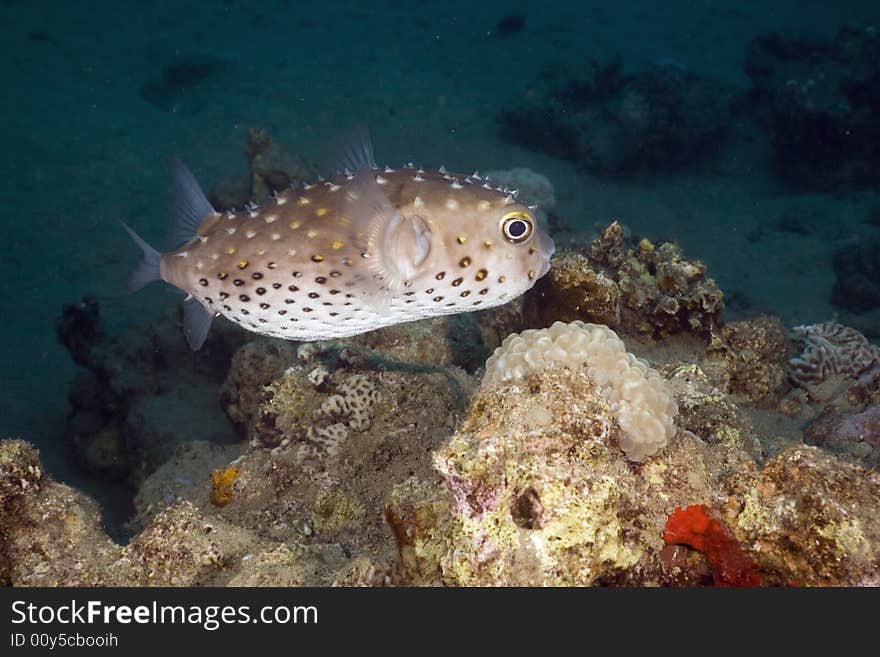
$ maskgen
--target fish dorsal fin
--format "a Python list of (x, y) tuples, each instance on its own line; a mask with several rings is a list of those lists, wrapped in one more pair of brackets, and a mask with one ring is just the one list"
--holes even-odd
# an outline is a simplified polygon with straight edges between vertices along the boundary
[(205, 342), (213, 317), (213, 315), (197, 300), (191, 298), (183, 302), (183, 307), (184, 315), (183, 330), (188, 344), (192, 350), (199, 350)]
[(381, 313), (385, 311), (394, 297), (425, 261), (430, 251), (430, 227), (421, 217), (405, 217), (396, 211), (376, 181), (374, 172), (362, 170), (356, 174), (346, 190), (345, 200), (348, 207), (343, 210), (350, 219), (349, 238), (356, 251), (353, 257), (362, 271), (358, 286), (365, 302), (374, 312)]
[(217, 214), (193, 175), (183, 162), (176, 158), (168, 158), (167, 165), (169, 177), (171, 221), (171, 238), (174, 247), (195, 238), (202, 221)]
[(345, 173), (377, 168), (374, 158), (372, 143), (368, 128), (364, 125), (358, 124), (340, 135), (332, 141), (332, 145), (326, 169), (340, 175)]

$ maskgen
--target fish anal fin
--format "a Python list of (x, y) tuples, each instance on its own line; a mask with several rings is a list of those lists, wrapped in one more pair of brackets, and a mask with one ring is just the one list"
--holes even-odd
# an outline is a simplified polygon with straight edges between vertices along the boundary
[(213, 313), (208, 310), (198, 301), (192, 298), (184, 302), (183, 307), (183, 330), (188, 344), (192, 350), (199, 350), (204, 343), (209, 331), (213, 317)]

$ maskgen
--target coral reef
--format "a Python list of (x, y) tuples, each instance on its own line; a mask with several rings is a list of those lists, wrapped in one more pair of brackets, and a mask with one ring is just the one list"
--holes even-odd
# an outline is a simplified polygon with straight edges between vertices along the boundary
[(750, 44), (746, 61), (746, 71), (753, 84), (749, 105), (758, 114), (769, 133), (778, 174), (791, 183), (803, 188), (839, 190), (843, 187), (874, 187), (880, 180), (880, 127), (877, 122), (878, 100), (876, 81), (880, 75), (880, 40), (875, 30), (842, 27), (832, 41), (776, 33), (760, 36)]
[(300, 157), (288, 151), (271, 138), (266, 128), (252, 127), (247, 131), (244, 151), (248, 165), (248, 172), (245, 176), (227, 178), (221, 181), (211, 190), (210, 200), (214, 209), (223, 210), (243, 207), (249, 203), (260, 204), (267, 200), (272, 194), (315, 178), (313, 169)]
[(56, 328), (58, 339), (67, 348), (75, 362), (85, 369), (71, 383), (69, 398), (72, 408), (66, 424), (65, 435), (78, 461), (85, 469), (98, 475), (123, 480), (135, 486), (170, 457), (177, 445), (185, 441), (204, 440), (228, 444), (235, 439), (217, 404), (214, 390), (223, 377), (231, 354), (243, 340), (244, 332), (226, 323), (208, 341), (206, 350), (195, 359), (181, 339), (179, 309), (175, 308), (155, 322), (117, 334), (106, 334), (102, 329), (98, 304), (88, 297), (82, 302), (65, 306)]
[(712, 279), (706, 276), (706, 268), (701, 262), (684, 260), (679, 246), (669, 242), (656, 245), (644, 238), (633, 248), (627, 247), (623, 227), (615, 221), (592, 243), (589, 255), (561, 252), (552, 257), (550, 273), (525, 295), (524, 312), (528, 326), (543, 327), (554, 320), (571, 321), (577, 319), (606, 323), (619, 329), (625, 334), (644, 334), (659, 339), (681, 331), (708, 337), (720, 323), (723, 306), (723, 294)]
[(540, 91), (521, 96), (513, 109), (504, 110), (497, 119), (502, 138), (526, 147), (577, 162), (593, 173), (608, 173), (647, 169), (663, 169), (690, 164), (712, 151), (725, 133), (729, 119), (727, 102), (730, 92), (719, 82), (702, 77), (674, 65), (656, 65), (633, 74), (623, 74), (620, 58), (603, 65), (593, 63), (589, 78), (576, 78), (539, 85)]
[(538, 327), (546, 323), (548, 309), (552, 309), (552, 318), (558, 321), (568, 322), (579, 320), (617, 326), (620, 320), (620, 290), (615, 281), (592, 268), (587, 257), (572, 251), (563, 251), (551, 258), (551, 267), (547, 275), (541, 278), (526, 296), (524, 310), (526, 325)]
[(844, 454), (860, 461), (869, 467), (880, 468), (880, 403), (876, 403), (857, 411), (847, 412), (832, 406), (825, 407), (818, 417), (809, 424), (804, 433), (805, 442), (838, 454)]
[[(757, 368), (757, 356), (777, 344), (778, 327), (765, 319), (735, 325), (723, 338), (723, 348), (693, 341), (693, 355), (656, 348), (650, 354), (660, 376), (639, 369), (675, 398), (677, 431), (660, 452), (635, 463), (622, 451), (626, 429), (608, 389), (589, 367), (541, 367), (505, 382), (511, 354), (487, 363), (486, 386), (451, 361), (461, 356), (448, 336), (434, 352), (449, 356), (446, 367), (425, 364), (420, 329), (398, 327), (369, 344), (353, 340), (298, 345), (259, 338), (239, 348), (228, 374), (222, 402), (247, 441), (225, 445), (203, 440), (177, 440), (166, 459), (140, 482), (132, 528), (137, 532), (128, 545), (115, 544), (101, 529), (97, 507), (89, 498), (45, 476), (34, 448), (14, 439), (0, 443), (0, 582), (16, 585), (291, 585), (701, 585), (761, 582), (767, 585), (856, 585), (874, 582), (880, 555), (880, 480), (873, 469), (875, 409), (880, 406), (880, 373), (864, 372), (807, 431), (808, 439), (839, 455), (802, 445), (774, 444), (772, 457), (761, 467), (765, 446), (785, 424), (800, 427), (817, 408), (804, 397), (797, 417), (776, 412), (773, 425), (751, 404), (736, 403), (734, 379), (772, 383), (775, 370)], [(663, 540), (671, 513), (703, 505), (714, 542), (707, 548), (704, 535), (677, 536), (705, 553)], [(483, 315), (474, 322), (475, 336), (495, 335), (519, 316), (515, 306)], [(114, 341), (98, 332), (94, 347), (77, 351), (85, 364), (108, 366)], [(129, 394), (149, 396), (170, 383), (148, 366), (135, 365), (145, 382)], [(568, 352), (550, 338), (542, 350), (523, 350), (516, 358), (535, 367), (535, 356), (568, 359)], [(346, 431), (332, 446), (315, 440), (317, 430)], [(609, 328), (595, 327), (603, 347), (614, 345)], [(734, 541), (754, 568), (732, 558)], [(146, 334), (163, 346), (161, 322)], [(187, 366), (171, 371), (185, 379), (192, 376)], [(207, 377), (199, 384), (214, 390), (218, 381)], [(584, 328), (575, 324), (573, 351)], [(120, 388), (101, 383), (108, 398)], [(703, 371), (692, 359), (718, 366)], [(731, 532), (720, 541), (722, 522)], [(624, 352), (610, 348), (613, 361)]]
[(769, 406), (775, 405), (786, 389), (788, 366), (786, 359), (788, 344), (786, 333), (779, 321), (773, 317), (765, 316), (754, 319), (727, 323), (713, 334), (703, 365), (716, 384), (738, 401)]
[(815, 386), (834, 376), (855, 379), (873, 368), (880, 366), (880, 348), (872, 344), (860, 333), (854, 329), (834, 322), (826, 322), (812, 325), (794, 327), (793, 336), (803, 344), (803, 350), (800, 355), (789, 361), (789, 376), (793, 382), (801, 386)]
[[(416, 583), (464, 585), (569, 584), (711, 584), (702, 562), (664, 548), (663, 531), (675, 508), (702, 504), (727, 525), (746, 556), (757, 565), (731, 577), (739, 582), (802, 585), (857, 584), (873, 577), (880, 552), (880, 511), (874, 497), (880, 490), (878, 475), (805, 446), (786, 449), (761, 469), (737, 447), (708, 446), (691, 432), (680, 430), (665, 450), (642, 465), (631, 467), (614, 447), (614, 419), (584, 372), (549, 370), (478, 394), (462, 427), (433, 457), (441, 481), (412, 478), (396, 487), (387, 513), (400, 547), (401, 564), (408, 579)], [(821, 560), (813, 559), (815, 541), (823, 544)]]
[(659, 368), (673, 392), (679, 412), (676, 422), (680, 430), (688, 431), (698, 436), (710, 445), (743, 450), (753, 459), (760, 461), (765, 453), (753, 424), (730, 396), (714, 385), (707, 374), (695, 364), (683, 364), (673, 362)]
[(768, 585), (876, 585), (880, 540), (880, 508), (876, 502), (880, 489), (880, 477), (877, 472), (865, 469), (809, 446), (801, 446), (787, 450), (768, 462), (752, 485), (743, 494), (741, 507), (733, 519), (726, 518), (743, 546), (749, 546)]
[(584, 369), (597, 387), (600, 395), (610, 406), (620, 430), (619, 445), (630, 460), (640, 462), (662, 450), (676, 431), (674, 420), (679, 410), (664, 382), (648, 364), (628, 353), (622, 340), (606, 326), (575, 321), (569, 324), (555, 322), (549, 329), (537, 330), (533, 329), (509, 336), (487, 361), (482, 387), (497, 385), (556, 367), (565, 367), (576, 371)]

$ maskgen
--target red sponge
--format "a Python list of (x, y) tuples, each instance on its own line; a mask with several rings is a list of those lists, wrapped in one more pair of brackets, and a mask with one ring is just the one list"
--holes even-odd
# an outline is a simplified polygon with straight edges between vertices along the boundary
[(667, 521), (664, 533), (664, 539), (667, 544), (684, 544), (704, 553), (709, 563), (716, 586), (731, 587), (748, 587), (761, 586), (763, 582), (753, 561), (744, 553), (736, 539), (727, 527), (713, 516), (705, 505), (693, 505), (686, 508), (676, 509)]

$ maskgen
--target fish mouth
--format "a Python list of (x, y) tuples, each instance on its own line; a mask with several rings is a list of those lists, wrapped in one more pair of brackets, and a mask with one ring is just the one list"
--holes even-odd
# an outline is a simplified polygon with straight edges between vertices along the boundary
[(550, 261), (556, 249), (555, 243), (551, 237), (545, 233), (540, 233), (540, 242), (538, 250), (542, 257), (542, 263), (538, 278), (543, 277), (550, 270)]

